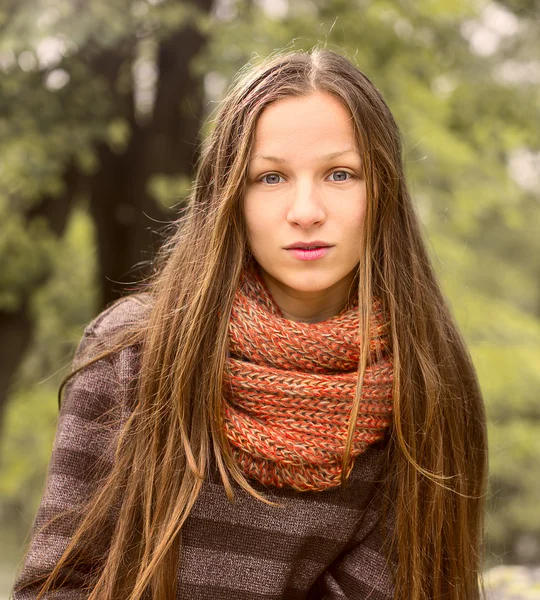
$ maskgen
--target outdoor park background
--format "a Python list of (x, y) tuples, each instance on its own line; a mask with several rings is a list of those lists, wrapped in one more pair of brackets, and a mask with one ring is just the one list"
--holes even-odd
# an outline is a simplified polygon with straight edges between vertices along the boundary
[(133, 266), (150, 259), (166, 223), (174, 217), (188, 189), (202, 122), (216, 107), (236, 71), (246, 63), (282, 47), (307, 49), (318, 43), (347, 54), (380, 89), (402, 129), (408, 178), (443, 284), (473, 354), (484, 391), (489, 419), (491, 476), (487, 523), (488, 539), (487, 568), (503, 564), (540, 565), (540, 213), (540, 2), (536, 0), (373, 0), (113, 0), (0, 0), (0, 540), (0, 597), (7, 594), (40, 497), (55, 428), (58, 384), (68, 371), (71, 357), (84, 325), (108, 302), (131, 289), (119, 282), (133, 282), (141, 275)]

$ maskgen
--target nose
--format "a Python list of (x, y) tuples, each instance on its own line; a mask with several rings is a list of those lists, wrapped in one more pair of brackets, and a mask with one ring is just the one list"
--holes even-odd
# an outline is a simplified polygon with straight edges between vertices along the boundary
[(301, 227), (307, 229), (315, 225), (319, 225), (323, 223), (326, 217), (325, 211), (317, 190), (315, 186), (310, 183), (304, 182), (299, 184), (293, 192), (287, 215), (288, 222)]

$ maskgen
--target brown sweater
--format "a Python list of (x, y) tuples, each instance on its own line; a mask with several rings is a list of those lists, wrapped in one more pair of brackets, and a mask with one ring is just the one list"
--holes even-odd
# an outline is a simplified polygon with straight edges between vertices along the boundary
[[(273, 507), (256, 500), (235, 484), (235, 503), (229, 502), (216, 470), (212, 471), (183, 529), (182, 542), (183, 562), (177, 573), (178, 598), (194, 600), (354, 599), (387, 600), (392, 599), (392, 567), (388, 565), (382, 550), (383, 537), (379, 523), (379, 504), (376, 481), (381, 478), (381, 463), (386, 441), (373, 445), (356, 459), (349, 486), (320, 492), (299, 492), (289, 489), (267, 488), (254, 481), (252, 486), (283, 506)], [(44, 492), (34, 526), (29, 554), (15, 583), (16, 588), (51, 570), (69, 542), (60, 522), (40, 535), (36, 531), (56, 514), (85, 500), (105, 466), (111, 465), (115, 435), (129, 414), (127, 385), (134, 379), (138, 362), (135, 348), (126, 349), (83, 370), (68, 383), (62, 405)], [(108, 308), (87, 327), (74, 363), (83, 360), (89, 346), (128, 322), (141, 318), (141, 305), (132, 299), (125, 299)], [(85, 568), (81, 565), (65, 583), (63, 590), (45, 597), (61, 600), (80, 600), (88, 595), (81, 589)], [(14, 600), (30, 600), (36, 597), (37, 589), (30, 587), (13, 593)]]

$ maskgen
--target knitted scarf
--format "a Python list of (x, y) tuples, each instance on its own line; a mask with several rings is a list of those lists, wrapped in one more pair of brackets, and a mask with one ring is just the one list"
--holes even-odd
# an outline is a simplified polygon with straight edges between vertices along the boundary
[[(289, 486), (301, 491), (313, 490), (320, 491), (340, 485), (346, 433), (357, 381), (360, 352), (358, 301), (350, 303), (339, 315), (319, 323), (294, 322), (285, 318), (269, 293), (261, 276), (255, 269), (248, 269), (244, 274), (233, 303), (229, 329), (229, 354), (224, 405), (224, 427), (234, 458), (244, 474), (265, 484), (280, 487)], [(387, 331), (380, 304), (374, 301), (370, 335), (370, 351), (350, 460), (346, 472), (346, 478), (350, 474), (356, 457), (371, 444), (382, 438), (389, 423), (392, 409), (392, 364)]]

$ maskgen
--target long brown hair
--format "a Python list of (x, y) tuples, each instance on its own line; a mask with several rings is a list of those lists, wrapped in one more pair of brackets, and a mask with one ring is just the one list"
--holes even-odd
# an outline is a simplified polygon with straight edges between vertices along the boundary
[[(150, 592), (154, 600), (174, 598), (182, 527), (200, 492), (213, 454), (229, 499), (233, 497), (232, 479), (260, 501), (268, 501), (253, 489), (232, 458), (222, 424), (222, 391), (228, 344), (228, 322), (232, 302), (245, 262), (249, 257), (242, 208), (248, 161), (258, 117), (268, 105), (288, 96), (304, 97), (318, 90), (332, 94), (350, 111), (361, 154), (368, 198), (358, 283), (361, 335), (367, 337), (373, 295), (379, 297), (390, 319), (394, 370), (394, 413), (387, 458), (387, 501), (392, 515), (390, 553), (396, 561), (395, 598), (402, 600), (471, 600), (479, 598), (482, 560), (483, 512), (487, 466), (487, 444), (483, 402), (472, 362), (435, 277), (404, 177), (400, 131), (386, 103), (371, 81), (340, 54), (316, 48), (312, 52), (280, 54), (240, 73), (223, 102), (203, 147), (187, 209), (158, 258), (155, 274), (147, 288), (152, 300), (148, 318), (122, 343), (140, 345), (140, 367), (133, 410), (119, 437), (114, 467), (86, 510), (66, 551), (47, 578), (39, 596), (56, 586), (67, 566), (75, 564), (81, 547), (93, 540), (110, 516), (111, 506), (118, 506), (113, 537), (89, 595), (89, 600), (137, 600)], [(348, 462), (367, 358), (365, 352), (359, 364), (359, 381), (350, 421), (344, 464)], [(362, 348), (369, 348), (368, 340), (362, 339)]]

